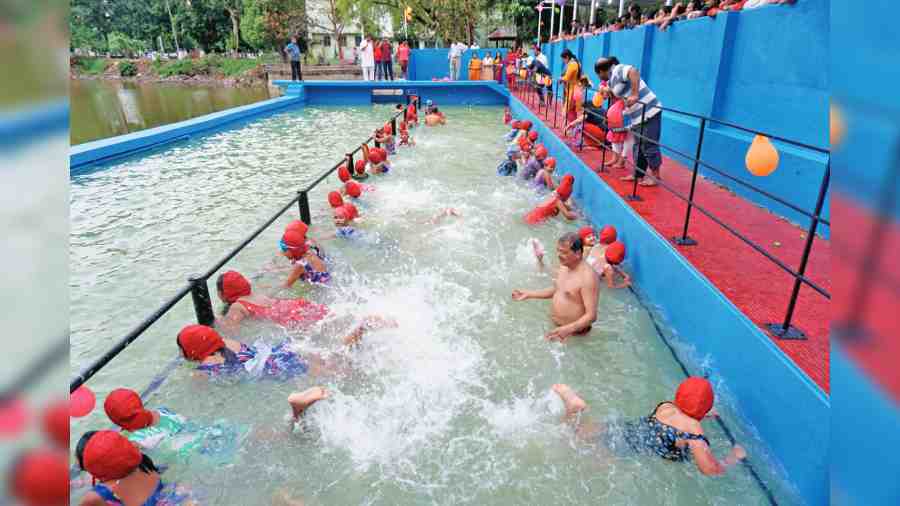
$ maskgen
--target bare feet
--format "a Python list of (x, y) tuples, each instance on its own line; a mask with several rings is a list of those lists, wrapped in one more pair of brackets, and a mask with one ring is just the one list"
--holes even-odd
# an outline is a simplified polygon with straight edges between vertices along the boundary
[(652, 179), (646, 178), (641, 180), (638, 184), (639, 186), (648, 187), (652, 187), (657, 186), (658, 183)]
[(621, 181), (625, 181), (630, 182), (635, 180), (635, 176), (633, 174), (631, 175), (625, 176), (620, 178)]
[(566, 384), (554, 384), (552, 387), (553, 391), (557, 393), (565, 405), (566, 413), (565, 418), (570, 419), (582, 411), (587, 407), (586, 402), (582, 399)]
[(318, 386), (307, 389), (302, 392), (296, 392), (289, 395), (288, 401), (292, 409), (294, 420), (298, 420), (306, 408), (318, 401), (327, 398), (329, 393), (324, 387)]
[(364, 334), (368, 331), (380, 330), (386, 328), (397, 328), (399, 325), (395, 319), (382, 317), (373, 315), (365, 317), (362, 324), (360, 325), (349, 334), (343, 338), (343, 343), (348, 346), (352, 346), (358, 343)]
[(532, 237), (531, 241), (533, 252), (538, 261), (542, 261), (545, 254), (544, 248), (538, 239)]

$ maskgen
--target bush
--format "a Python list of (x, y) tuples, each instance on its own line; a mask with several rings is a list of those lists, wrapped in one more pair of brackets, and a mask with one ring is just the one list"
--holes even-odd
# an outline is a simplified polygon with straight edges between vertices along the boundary
[(119, 73), (121, 77), (132, 77), (137, 75), (138, 68), (133, 62), (129, 61), (121, 61), (118, 66)]
[(95, 75), (102, 74), (105, 70), (108, 64), (107, 60), (103, 58), (79, 57), (74, 57), (72, 63), (81, 73), (86, 74)]
[(229, 77), (241, 74), (249, 70), (256, 68), (260, 63), (257, 59), (227, 59), (222, 59), (219, 69), (224, 75)]
[(181, 75), (192, 76), (196, 74), (192, 60), (188, 59), (176, 60), (158, 65), (154, 65), (159, 75), (165, 77), (171, 77), (177, 75)]

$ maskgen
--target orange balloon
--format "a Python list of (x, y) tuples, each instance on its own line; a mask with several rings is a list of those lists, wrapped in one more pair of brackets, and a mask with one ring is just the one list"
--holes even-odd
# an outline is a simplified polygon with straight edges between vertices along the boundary
[(746, 166), (749, 172), (756, 176), (768, 176), (777, 169), (779, 162), (779, 156), (778, 152), (766, 136), (760, 135), (756, 135), (746, 155), (745, 160)]
[(527, 72), (525, 69), (521, 69), (519, 73), (520, 78), (525, 79), (527, 76)]
[(841, 108), (836, 104), (832, 102), (830, 105), (829, 123), (830, 131), (830, 143), (832, 148), (833, 148), (841, 144), (846, 132), (846, 125)]
[(592, 100), (592, 104), (596, 107), (598, 108), (602, 107), (603, 103), (603, 98), (602, 94), (598, 93), (594, 93)]
[(544, 85), (547, 86), (551, 86), (552, 84), (552, 80), (550, 76), (545, 76), (544, 81)]

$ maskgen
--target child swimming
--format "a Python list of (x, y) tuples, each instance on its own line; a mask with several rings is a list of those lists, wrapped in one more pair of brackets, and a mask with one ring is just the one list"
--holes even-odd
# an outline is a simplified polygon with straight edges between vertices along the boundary
[(362, 181), (368, 178), (369, 176), (366, 171), (367, 164), (365, 159), (356, 160), (354, 167), (354, 172), (351, 176), (354, 180), (358, 181)]
[(516, 174), (518, 167), (518, 162), (521, 156), (521, 153), (519, 149), (516, 145), (509, 145), (506, 150), (506, 159), (497, 166), (497, 174), (500, 176), (512, 176)]
[(543, 169), (543, 161), (549, 155), (547, 150), (541, 143), (534, 146), (534, 154), (526, 162), (520, 177), (526, 180), (533, 180), (540, 170)]
[(552, 177), (556, 164), (556, 159), (553, 157), (547, 157), (543, 164), (543, 168), (539, 170), (532, 183), (538, 188), (543, 188), (551, 190), (555, 189), (556, 185)]
[(297, 280), (301, 279), (314, 284), (325, 284), (331, 281), (331, 277), (326, 264), (317, 246), (308, 244), (306, 234), (295, 229), (285, 231), (280, 244), (282, 254), (289, 259), (294, 266), (284, 284), (283, 288), (290, 288)]
[(277, 299), (253, 292), (250, 282), (242, 275), (235, 271), (227, 271), (218, 277), (216, 284), (219, 298), (226, 304), (222, 317), (218, 321), (218, 325), (227, 329), (235, 329), (241, 321), (247, 318), (264, 319), (285, 327), (304, 327), (321, 320), (327, 316), (328, 312), (326, 307), (301, 298), (289, 299)]
[(577, 218), (577, 214), (569, 207), (568, 201), (573, 190), (574, 178), (571, 174), (566, 174), (563, 178), (560, 185), (550, 197), (541, 204), (525, 215), (524, 220), (531, 225), (535, 225), (543, 222), (552, 217), (561, 213), (567, 220), (573, 220)]

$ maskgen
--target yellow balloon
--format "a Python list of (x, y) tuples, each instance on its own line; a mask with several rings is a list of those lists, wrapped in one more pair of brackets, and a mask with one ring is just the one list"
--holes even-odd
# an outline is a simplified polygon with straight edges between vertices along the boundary
[(777, 169), (779, 162), (779, 156), (778, 152), (767, 137), (762, 135), (756, 135), (750, 147), (747, 152), (745, 159), (746, 166), (749, 172), (756, 176), (768, 176)]
[(602, 94), (596, 92), (593, 96), (592, 100), (592, 104), (596, 107), (598, 108), (602, 107), (603, 102), (603, 98)]
[(525, 79), (527, 76), (527, 72), (525, 69), (521, 69), (519, 73), (520, 78)]

